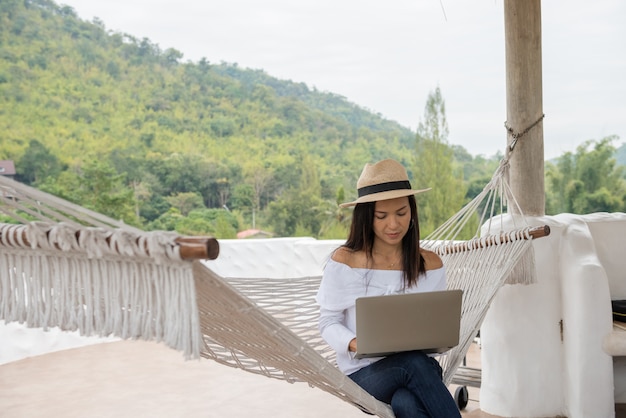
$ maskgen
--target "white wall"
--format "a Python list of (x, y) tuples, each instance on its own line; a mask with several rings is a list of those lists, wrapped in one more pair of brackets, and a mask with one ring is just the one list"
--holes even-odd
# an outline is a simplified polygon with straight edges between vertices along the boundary
[(551, 235), (534, 242), (538, 283), (530, 286), (506, 285), (498, 293), (481, 328), (483, 380), (480, 395), (481, 409), (489, 413), (502, 416), (535, 417), (555, 416), (582, 417), (614, 417), (614, 397), (620, 390), (614, 390), (613, 359), (602, 351), (602, 338), (612, 330), (610, 299), (626, 295), (624, 239), (626, 235), (626, 214), (612, 214), (600, 213), (587, 215), (564, 214), (528, 219), (532, 225), (550, 225)]
[[(489, 310), (481, 329), (481, 345), (482, 382), (480, 395), (481, 409), (493, 414), (524, 417), (555, 416), (560, 414), (562, 401), (559, 389), (562, 373), (561, 358), (562, 354), (559, 337), (560, 303), (560, 288), (556, 279), (558, 260), (550, 256), (553, 244), (548, 242), (547, 238), (541, 238), (534, 243), (538, 283), (533, 285), (507, 285), (500, 289)], [(536, 225), (547, 224), (545, 220), (530, 223)], [(515, 413), (508, 415), (509, 405), (515, 409)], [(553, 224), (550, 237), (555, 237)]]
[(46, 331), (40, 328), (28, 328), (24, 325), (14, 322), (6, 324), (4, 321), (0, 321), (0, 365), (26, 358), (71, 348), (114, 341), (118, 341), (118, 339), (111, 337), (88, 337), (82, 336), (77, 332), (73, 332), (63, 331), (58, 328), (51, 328)]
[(220, 253), (218, 259), (205, 261), (206, 265), (218, 274), (224, 277), (266, 278), (290, 278), (316, 276), (321, 275), (323, 267), (333, 251), (345, 241), (338, 240), (317, 240), (313, 238), (306, 237), (302, 238), (241, 239), (229, 240), (220, 240)]

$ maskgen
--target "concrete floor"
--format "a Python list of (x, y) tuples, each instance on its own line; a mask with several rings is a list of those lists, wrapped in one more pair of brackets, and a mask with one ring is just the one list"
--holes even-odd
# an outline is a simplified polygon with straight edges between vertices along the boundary
[[(211, 417), (323, 417), (362, 418), (366, 415), (356, 408), (327, 393), (304, 384), (291, 384), (220, 365), (208, 360), (184, 361), (181, 354), (158, 343), (136, 341), (118, 341), (71, 349), (28, 358), (0, 366), (0, 415), (5, 418), (30, 418), (47, 417), (82, 418), (112, 417), (119, 418), (155, 417), (180, 418)], [(479, 410), (478, 388), (470, 388), (470, 402), (463, 413), (464, 417), (490, 417)], [(468, 353), (468, 366), (475, 367), (480, 358), (477, 346)]]
[[(469, 393), (469, 401), (465, 409), (461, 411), (462, 417), (491, 417), (480, 410), (479, 401), (480, 388), (468, 386), (467, 388)], [(480, 357), (480, 348), (478, 344), (474, 343), (470, 347), (465, 359), (467, 367), (477, 368), (481, 368)], [(456, 389), (457, 385), (451, 385), (450, 388), (453, 394)]]

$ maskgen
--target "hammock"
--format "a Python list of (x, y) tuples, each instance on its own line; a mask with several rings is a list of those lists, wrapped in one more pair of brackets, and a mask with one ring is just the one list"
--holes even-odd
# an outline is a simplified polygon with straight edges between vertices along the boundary
[[(303, 381), (373, 414), (383, 417), (394, 417), (390, 407), (378, 401), (340, 372), (334, 365), (334, 353), (320, 337), (317, 327), (318, 307), (314, 300), (321, 277), (254, 279), (221, 277), (197, 260), (216, 258), (220, 249), (216, 240), (209, 238), (182, 237), (170, 232), (144, 232), (0, 176), (0, 211), (21, 223), (0, 225), (0, 319), (24, 323), (30, 327), (59, 327), (65, 330), (79, 330), (82, 334), (155, 340), (181, 351), (188, 358), (204, 357), (254, 373), (291, 382)], [(507, 233), (499, 229), (496, 214), (514, 200), (504, 180), (508, 164), (504, 161), (482, 193), (460, 211), (456, 216), (424, 240), (422, 245), (435, 251), (442, 257), (448, 273), (448, 287), (464, 289), (460, 344), (439, 359), (444, 370), (444, 383), (450, 383), (475, 336), (497, 290), (503, 283), (532, 283), (534, 279), (532, 239), (548, 234), (550, 230), (523, 225)], [(482, 206), (480, 225), (490, 219), (471, 241), (456, 241), (457, 235)]]

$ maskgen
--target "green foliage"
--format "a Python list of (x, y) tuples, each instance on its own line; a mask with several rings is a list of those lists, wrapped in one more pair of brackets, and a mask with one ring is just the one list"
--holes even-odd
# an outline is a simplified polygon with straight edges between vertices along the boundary
[(45, 191), (117, 220), (122, 220), (131, 225), (140, 225), (135, 210), (134, 192), (123, 183), (123, 175), (117, 174), (113, 168), (106, 162), (95, 160), (91, 160), (71, 171), (64, 171), (55, 179), (49, 176), (39, 186), (41, 190)]
[(170, 208), (168, 211), (160, 215), (159, 217), (148, 224), (148, 229), (155, 230), (172, 231), (176, 230), (176, 225), (184, 219), (179, 210), (175, 208)]
[[(20, 222), (13, 218), (6, 215), (0, 213), (0, 223), (7, 224), (19, 224)], [(28, 216), (24, 216), (24, 219), (29, 219), (29, 217)]]
[[(348, 234), (350, 226), (351, 218), (346, 210), (339, 207), (338, 203), (343, 203), (344, 199), (342, 198), (335, 201), (323, 201), (320, 207), (323, 214), (321, 228), (319, 232), (319, 239), (345, 239)], [(337, 194), (339, 198), (344, 194), (342, 189)]]
[[(251, 223), (255, 213), (258, 219), (270, 219), (263, 211), (286, 191), (300, 184), (300, 176), (310, 177), (303, 182), (322, 191), (318, 193), (328, 199), (340, 186), (352, 189), (362, 163), (382, 157), (397, 157), (405, 153), (414, 136), (410, 130), (370, 112), (337, 95), (310, 89), (304, 84), (276, 79), (259, 70), (242, 69), (235, 64), (215, 64), (203, 59), (196, 63), (182, 61), (183, 55), (175, 49), (162, 50), (148, 39), (107, 31), (102, 21), (85, 22), (79, 19), (71, 7), (45, 0), (3, 1), (0, 12), (0, 158), (16, 160), (19, 180), (32, 185), (46, 184), (47, 189), (76, 202), (94, 208), (106, 205), (72, 189), (88, 161), (97, 160), (114, 168), (133, 195), (133, 210), (114, 214), (127, 222), (148, 227), (172, 206), (166, 199), (185, 193), (195, 193), (202, 196), (206, 208), (238, 207)], [(314, 176), (298, 167), (302, 155), (312, 157), (317, 171)]]
[(626, 210), (626, 182), (624, 178), (624, 166), (617, 166), (614, 156), (616, 151), (612, 144), (617, 138), (613, 136), (608, 136), (599, 141), (590, 140), (578, 147), (575, 154), (567, 153), (556, 160), (556, 164), (552, 163), (546, 163), (546, 187), (547, 191), (546, 208), (546, 213), (551, 214), (568, 212), (575, 213), (610, 212)]
[(150, 224), (150, 229), (157, 230), (162, 230), (175, 231), (183, 235), (194, 235), (205, 236), (207, 235), (222, 239), (229, 239), (236, 238), (236, 233), (239, 228), (239, 223), (236, 217), (228, 211), (221, 209), (198, 209), (190, 211), (188, 216), (183, 216), (178, 209), (172, 208)]
[(283, 194), (280, 198), (270, 203), (268, 207), (269, 223), (275, 233), (280, 236), (299, 236), (312, 236), (317, 237), (321, 228), (321, 221), (323, 214), (320, 208), (321, 200), (318, 196), (311, 195), (305, 191), (297, 189), (290, 189)]
[(348, 235), (349, 231), (349, 227), (344, 224), (332, 224), (331, 226), (325, 229), (322, 229), (318, 238), (324, 240), (328, 240), (335, 239), (340, 240), (345, 239)]
[(204, 208), (202, 196), (197, 193), (193, 192), (182, 192), (175, 195), (167, 197), (166, 200), (172, 207), (178, 209), (180, 213), (184, 216), (188, 216), (190, 211), (194, 209)]
[(56, 178), (65, 168), (56, 156), (52, 154), (46, 146), (33, 138), (29, 144), (21, 158), (16, 163), (17, 171), (16, 176), (16, 180), (28, 184), (36, 185), (48, 177)]
[[(71, 6), (60, 6), (50, 0), (4, 0), (0, 2), (0, 158), (15, 160), (18, 180), (124, 222), (148, 229), (175, 230), (185, 234), (208, 234), (223, 238), (233, 238), (238, 230), (255, 227), (283, 236), (306, 235), (323, 238), (346, 238), (351, 210), (339, 209), (338, 204), (355, 198), (355, 184), (364, 164), (391, 157), (405, 164), (415, 187), (433, 187), (432, 191), (418, 197), (423, 234), (432, 230), (483, 189), (502, 157), (499, 153), (488, 159), (469, 155), (462, 147), (449, 145), (444, 101), (439, 87), (430, 94), (417, 133), (354, 104), (336, 94), (316, 91), (303, 83), (277, 79), (260, 70), (241, 69), (237, 64), (183, 61), (183, 54), (174, 48), (163, 50), (148, 39), (109, 31), (101, 21), (87, 22), (79, 19)], [(624, 210), (623, 172), (610, 162), (610, 149), (607, 143), (589, 153), (584, 150), (565, 157), (547, 170), (550, 181), (547, 201), (551, 211)]]
[(426, 104), (423, 121), (420, 121), (417, 132), (415, 162), (413, 166), (413, 174), (416, 188), (432, 188), (430, 192), (418, 195), (420, 231), (423, 237), (427, 235), (457, 212), (465, 202), (466, 187), (463, 181), (463, 168), (454, 160), (454, 150), (447, 144), (448, 128), (445, 111), (445, 104), (440, 89), (436, 88), (434, 92), (430, 93)]

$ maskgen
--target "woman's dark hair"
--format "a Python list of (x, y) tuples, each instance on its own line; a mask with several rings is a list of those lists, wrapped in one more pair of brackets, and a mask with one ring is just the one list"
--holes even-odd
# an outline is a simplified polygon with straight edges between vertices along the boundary
[[(411, 223), (407, 232), (402, 241), (403, 267), (403, 274), (405, 286), (409, 287), (413, 285), (417, 282), (419, 276), (425, 273), (425, 263), (420, 251), (419, 240), (419, 226), (417, 216), (417, 209), (416, 200), (414, 195), (410, 195), (408, 198), (411, 215)], [(356, 205), (353, 212), (351, 226), (348, 238), (343, 246), (353, 251), (364, 251), (369, 263), (373, 258), (372, 252), (375, 235), (373, 227), (375, 208), (375, 202), (369, 202)]]

